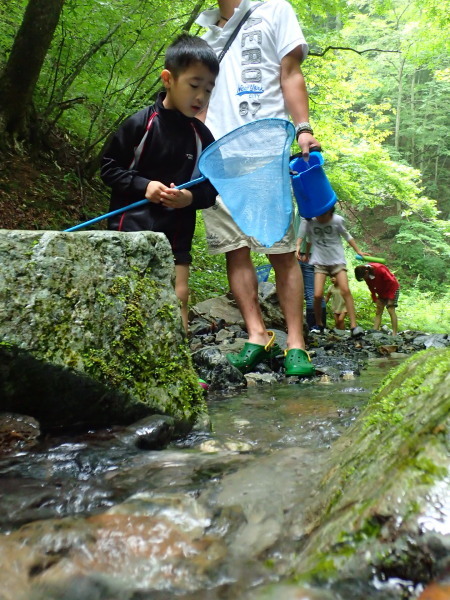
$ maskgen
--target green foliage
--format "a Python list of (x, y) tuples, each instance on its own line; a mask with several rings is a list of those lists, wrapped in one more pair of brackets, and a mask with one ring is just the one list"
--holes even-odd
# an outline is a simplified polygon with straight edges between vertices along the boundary
[(391, 160), (386, 150), (374, 142), (344, 147), (329, 152), (331, 160), (326, 167), (329, 179), (340, 201), (349, 206), (368, 207), (379, 205), (390, 205), (395, 207), (398, 202), (406, 214), (419, 213), (427, 217), (435, 217), (437, 213), (435, 202), (421, 195), (420, 180), (420, 173), (409, 166)]
[(395, 240), (391, 246), (391, 251), (396, 255), (396, 261), (403, 269), (405, 273), (410, 273), (418, 288), (431, 291), (447, 283), (448, 274), (450, 266), (450, 245), (447, 240), (450, 233), (450, 222), (438, 221), (420, 221), (416, 219), (407, 220), (399, 217), (390, 217), (386, 219), (386, 223), (394, 227), (396, 231)]
[[(442, 226), (450, 211), (449, 197), (450, 185), (448, 134), (450, 124), (447, 110), (450, 75), (447, 49), (449, 0), (375, 0), (312, 0), (308, 3), (291, 0), (310, 46), (310, 57), (303, 63), (310, 98), (311, 118), (317, 137), (323, 146), (327, 173), (343, 207), (361, 212), (383, 205), (387, 215), (402, 215), (401, 223), (390, 221), (393, 240), (389, 247), (390, 259), (403, 281), (414, 290), (447, 292), (444, 277), (448, 262), (448, 247)], [(205, 1), (175, 0), (168, 5), (162, 0), (118, 0), (114, 2), (99, 0), (66, 0), (63, 13), (40, 77), (33, 102), (38, 114), (37, 122), (49, 132), (56, 126), (62, 129), (65, 137), (78, 146), (80, 163), (93, 163), (109, 135), (126, 116), (152, 101), (160, 87), (159, 76), (166, 46), (185, 28), (194, 33), (203, 33), (193, 22), (197, 13), (208, 5)], [(194, 262), (190, 281), (193, 302), (228, 291), (224, 256), (212, 257), (207, 253), (202, 222), (200, 218), (194, 241)], [(5, 63), (28, 0), (0, 0), (0, 66)], [(64, 206), (72, 204), (68, 184), (58, 194)], [(268, 262), (264, 255), (253, 256), (256, 264)], [(369, 324), (372, 307), (363, 305)], [(89, 217), (93, 208), (84, 205), (84, 214)]]
[(209, 298), (225, 294), (229, 289), (226, 271), (226, 264), (225, 255), (212, 255), (208, 254), (205, 236), (205, 228), (203, 220), (200, 215), (198, 215), (193, 243), (193, 263), (191, 267), (189, 284), (191, 305)]

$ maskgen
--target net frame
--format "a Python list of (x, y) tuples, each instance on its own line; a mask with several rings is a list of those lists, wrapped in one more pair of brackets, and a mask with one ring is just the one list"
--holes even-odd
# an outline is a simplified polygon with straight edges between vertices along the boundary
[(203, 177), (209, 179), (219, 193), (225, 206), (236, 223), (245, 235), (252, 237), (260, 244), (266, 247), (270, 247), (283, 238), (291, 222), (293, 209), (291, 184), (289, 172), (289, 162), (291, 145), (295, 135), (295, 128), (289, 120), (275, 118), (266, 118), (253, 121), (237, 128), (214, 142), (203, 151), (198, 162), (198, 169)]

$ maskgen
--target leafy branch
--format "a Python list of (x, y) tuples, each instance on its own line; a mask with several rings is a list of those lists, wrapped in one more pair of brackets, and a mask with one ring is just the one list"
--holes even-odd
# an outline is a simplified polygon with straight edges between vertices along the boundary
[(325, 55), (328, 51), (333, 50), (340, 50), (351, 51), (361, 55), (364, 53), (370, 52), (393, 53), (400, 53), (400, 50), (386, 50), (377, 48), (373, 48), (364, 50), (358, 50), (354, 48), (349, 47), (333, 46), (329, 46), (321, 52), (314, 52), (310, 51), (308, 55), (313, 56), (321, 57)]

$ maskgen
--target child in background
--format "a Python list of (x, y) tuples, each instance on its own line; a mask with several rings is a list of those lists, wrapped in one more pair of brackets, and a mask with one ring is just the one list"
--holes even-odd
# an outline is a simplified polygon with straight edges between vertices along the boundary
[(395, 276), (385, 265), (376, 263), (367, 263), (369, 264), (359, 266), (355, 268), (355, 276), (358, 281), (365, 281), (371, 292), (373, 301), (376, 305), (376, 314), (373, 327), (376, 331), (380, 329), (382, 316), (385, 306), (389, 313), (393, 332), (393, 335), (397, 335), (398, 325), (397, 317), (395, 309), (398, 305), (399, 289), (399, 283)]
[(355, 241), (346, 229), (343, 217), (334, 214), (334, 207), (325, 213), (311, 219), (302, 220), (299, 230), (297, 242), (297, 257), (300, 258), (300, 249), (304, 238), (311, 240), (308, 250), (312, 247), (310, 263), (314, 265), (314, 308), (317, 326), (311, 332), (323, 333), (324, 327), (321, 312), (321, 308), (325, 283), (327, 276), (335, 276), (340, 291), (344, 299), (350, 322), (351, 336), (356, 337), (361, 336), (365, 331), (357, 325), (353, 298), (349, 288), (344, 248), (341, 240), (342, 236), (358, 255), (368, 255), (360, 251)]
[(122, 208), (138, 200), (145, 198), (149, 200), (148, 204), (112, 217), (108, 222), (109, 229), (127, 232), (140, 231), (151, 231), (164, 233), (168, 239), (174, 256), (175, 268), (175, 293), (180, 301), (183, 325), (187, 333), (188, 323), (188, 290), (189, 266), (192, 262), (191, 251), (196, 219), (196, 210), (214, 206), (217, 191), (207, 180), (188, 189), (179, 190), (174, 187), (199, 176), (197, 162), (201, 151), (214, 141), (211, 131), (196, 116), (208, 103), (219, 69), (219, 64), (215, 54), (209, 45), (199, 37), (182, 34), (167, 48), (165, 59), (165, 67), (161, 73), (161, 79), (166, 91), (160, 93), (155, 103), (129, 117), (114, 135), (103, 156), (101, 167), (101, 178), (111, 189), (110, 211)]
[(345, 329), (344, 321), (347, 314), (347, 310), (344, 299), (341, 293), (335, 276), (332, 276), (331, 279), (332, 285), (330, 285), (327, 291), (325, 298), (327, 304), (331, 297), (331, 309), (332, 309), (335, 322), (336, 329), (343, 330)]

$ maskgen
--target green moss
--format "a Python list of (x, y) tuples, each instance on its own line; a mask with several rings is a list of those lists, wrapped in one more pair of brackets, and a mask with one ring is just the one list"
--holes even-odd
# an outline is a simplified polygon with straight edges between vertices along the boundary
[[(410, 398), (431, 391), (433, 386), (429, 384), (424, 386), (424, 381), (428, 375), (432, 374), (438, 377), (450, 371), (450, 351), (434, 350), (425, 350), (411, 357), (386, 377), (374, 393), (370, 404), (371, 410), (369, 415), (364, 418), (363, 425), (363, 431), (372, 428), (382, 429), (388, 425), (402, 423), (404, 419), (401, 409)], [(407, 373), (409, 365), (421, 355), (424, 359), (422, 363), (418, 364), (412, 373), (402, 379), (403, 374)], [(405, 425), (405, 435), (411, 430)], [(397, 378), (402, 380), (395, 386)]]
[[(198, 385), (189, 349), (186, 342), (182, 341), (174, 348), (174, 333), (180, 327), (179, 315), (172, 303), (161, 304), (154, 314), (149, 315), (149, 309), (161, 295), (162, 289), (156, 281), (134, 270), (129, 277), (117, 277), (112, 284), (107, 295), (97, 295), (97, 301), (101, 304), (111, 303), (111, 299), (122, 304), (122, 322), (119, 333), (109, 348), (91, 348), (83, 357), (86, 372), (109, 386), (132, 393), (145, 403), (150, 403), (162, 412), (174, 415), (191, 415), (206, 409), (202, 389)], [(141, 353), (142, 339), (146, 336), (149, 323), (164, 322), (164, 329), (155, 338), (153, 347)]]
[(410, 462), (411, 465), (420, 471), (420, 483), (427, 485), (433, 484), (436, 479), (442, 479), (446, 477), (448, 473), (448, 469), (442, 466), (436, 464), (429, 458), (425, 456), (415, 456)]
[(329, 555), (331, 554), (318, 553), (315, 559), (315, 564), (313, 568), (303, 573), (293, 575), (292, 579), (294, 583), (313, 582), (319, 584), (325, 582), (327, 582), (338, 574), (338, 569), (334, 559)]

